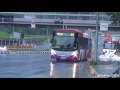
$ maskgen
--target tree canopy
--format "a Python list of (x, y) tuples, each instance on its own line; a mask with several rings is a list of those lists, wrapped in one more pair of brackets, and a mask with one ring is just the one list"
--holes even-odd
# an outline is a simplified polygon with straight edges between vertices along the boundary
[(118, 25), (120, 25), (120, 12), (106, 12), (107, 15), (111, 17), (111, 21), (113, 21), (113, 24)]

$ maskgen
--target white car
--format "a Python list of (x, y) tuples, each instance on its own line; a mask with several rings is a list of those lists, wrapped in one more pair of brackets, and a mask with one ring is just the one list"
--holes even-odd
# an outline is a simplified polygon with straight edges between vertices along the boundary
[(99, 56), (99, 60), (102, 61), (114, 61), (112, 60), (116, 57), (117, 57), (119, 56), (115, 55), (116, 50), (112, 50), (108, 49), (104, 50), (106, 49), (103, 49), (104, 54)]
[(0, 46), (0, 52), (7, 51), (7, 47), (5, 45), (4, 47)]

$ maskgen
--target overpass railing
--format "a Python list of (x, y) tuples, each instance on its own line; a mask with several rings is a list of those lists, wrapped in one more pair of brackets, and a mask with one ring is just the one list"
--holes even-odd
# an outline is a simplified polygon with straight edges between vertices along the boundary
[[(66, 19), (62, 19), (63, 23), (66, 24), (96, 24), (96, 20), (80, 20)], [(33, 21), (32, 19), (18, 18), (13, 18), (12, 22), (10, 19), (9, 21), (9, 17), (7, 21), (7, 18), (4, 22), (4, 19), (0, 18), (0, 23), (12, 23), (19, 22), (28, 23), (32, 23)], [(57, 20), (55, 19), (41, 19), (35, 18), (37, 19), (34, 19), (35, 24), (36, 23), (53, 23)], [(109, 24), (113, 23), (111, 22), (113, 21), (104, 21), (100, 20), (99, 23), (104, 22), (108, 23)]]

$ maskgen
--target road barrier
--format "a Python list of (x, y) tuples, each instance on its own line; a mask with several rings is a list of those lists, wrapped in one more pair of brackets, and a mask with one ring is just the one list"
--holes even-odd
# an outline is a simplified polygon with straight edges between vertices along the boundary
[(0, 52), (0, 54), (9, 54), (9, 52)]
[(34, 52), (28, 51), (19, 51), (16, 53), (21, 54), (39, 54), (46, 53), (50, 53), (50, 51), (32, 51)]
[(6, 51), (8, 52), (0, 52), (0, 54), (41, 54), (50, 53), (50, 51), (14, 51), (16, 52), (10, 51)]

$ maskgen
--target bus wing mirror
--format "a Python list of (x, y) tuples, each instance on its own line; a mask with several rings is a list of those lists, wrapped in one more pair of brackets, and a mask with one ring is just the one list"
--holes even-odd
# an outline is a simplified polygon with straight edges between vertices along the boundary
[(53, 38), (55, 35), (55, 31), (53, 31)]
[(75, 33), (75, 37), (78, 38), (78, 33)]
[(50, 40), (51, 45), (52, 44), (52, 40)]
[(53, 39), (51, 39), (50, 41), (51, 45), (53, 43)]

